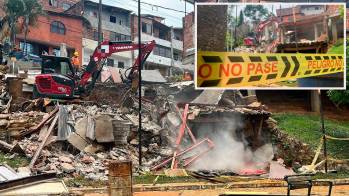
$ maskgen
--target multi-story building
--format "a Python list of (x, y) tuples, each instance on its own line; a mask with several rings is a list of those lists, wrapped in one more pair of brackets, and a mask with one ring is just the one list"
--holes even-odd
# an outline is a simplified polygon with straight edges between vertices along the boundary
[[(131, 11), (117, 7), (112, 6), (103, 4), (102, 7), (101, 21), (102, 23), (102, 34), (103, 40), (118, 41), (124, 41), (131, 40)], [(65, 12), (70, 13), (76, 15), (80, 15), (89, 21), (90, 25), (85, 25), (83, 29), (82, 48), (83, 64), (88, 64), (90, 57), (98, 44), (98, 12), (99, 8), (98, 3), (92, 2), (94, 1), (85, 0), (79, 2)], [(124, 68), (131, 66), (132, 62), (132, 57), (131, 52), (119, 52), (121, 53), (116, 53), (107, 59), (107, 65), (115, 67)]]
[(40, 2), (43, 7), (45, 14), (38, 17), (36, 25), (32, 26), (29, 26), (29, 29), (26, 41), (27, 45), (25, 48), (24, 40), (25, 38), (23, 28), (23, 20), (20, 20), (18, 26), (20, 27), (19, 32), (16, 36), (16, 45), (23, 50), (26, 49), (27, 54), (41, 55), (44, 51), (50, 54), (54, 54), (59, 56), (61, 52), (60, 48), (63, 42), (66, 45), (68, 56), (71, 56), (74, 51), (77, 51), (81, 53), (82, 43), (81, 45), (82, 36), (82, 32), (83, 22), (88, 23), (88, 21), (81, 17), (76, 15), (72, 15), (64, 12), (65, 9), (69, 9), (67, 7), (77, 1), (71, 0), (40, 0)]
[[(163, 76), (168, 76), (172, 67), (181, 67), (182, 63), (183, 41), (183, 32), (182, 28), (175, 28), (168, 26), (163, 23), (164, 18), (156, 16), (150, 15), (141, 15), (142, 22), (141, 27), (141, 37), (142, 41), (146, 41), (155, 40), (156, 46), (144, 65), (144, 69), (158, 69)], [(134, 41), (138, 41), (138, 16), (132, 14), (132, 34)], [(136, 50), (133, 55), (137, 55), (138, 53)]]

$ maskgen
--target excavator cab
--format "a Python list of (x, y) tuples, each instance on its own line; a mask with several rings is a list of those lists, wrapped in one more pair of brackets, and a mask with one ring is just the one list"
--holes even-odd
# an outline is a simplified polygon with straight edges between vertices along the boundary
[(35, 77), (35, 86), (33, 87), (33, 91), (34, 97), (41, 97), (62, 98), (74, 98), (74, 90), (76, 86), (77, 77), (73, 67), (69, 58), (65, 57), (60, 57), (47, 55), (43, 55), (42, 57), (41, 70), (41, 74)]
[(130, 67), (125, 77), (131, 83), (135, 85), (137, 77), (138, 66), (142, 67), (142, 66), (152, 51), (155, 46), (155, 40), (145, 42), (140, 45), (131, 41), (117, 42), (113, 42), (106, 40), (99, 44), (94, 51), (87, 66), (79, 76), (75, 72), (69, 58), (52, 56), (43, 56), (42, 65), (42, 73), (36, 76), (33, 91), (34, 97), (46, 97), (60, 99), (67, 99), (88, 96), (94, 88), (96, 82), (99, 77), (106, 60), (109, 57), (114, 53), (141, 49), (141, 55), (136, 60), (132, 67)]

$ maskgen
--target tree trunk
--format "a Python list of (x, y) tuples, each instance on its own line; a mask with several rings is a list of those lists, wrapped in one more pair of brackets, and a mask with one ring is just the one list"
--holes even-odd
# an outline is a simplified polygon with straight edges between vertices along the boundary
[(26, 58), (27, 54), (27, 39), (28, 29), (29, 31), (28, 27), (29, 25), (29, 21), (28, 17), (25, 18), (25, 22), (24, 29), (25, 27), (24, 42), (24, 55)]
[(199, 5), (197, 11), (197, 38), (198, 50), (217, 51), (223, 51), (227, 50), (225, 45), (226, 43), (227, 25), (227, 5)]

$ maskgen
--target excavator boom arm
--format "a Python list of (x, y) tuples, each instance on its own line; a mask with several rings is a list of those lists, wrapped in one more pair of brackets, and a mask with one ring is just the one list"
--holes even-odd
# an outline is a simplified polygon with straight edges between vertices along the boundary
[[(92, 82), (94, 83), (98, 76), (102, 68), (102, 62), (113, 54), (118, 52), (131, 51), (139, 49), (139, 45), (135, 43), (129, 42), (119, 42), (103, 41), (95, 50), (93, 54), (90, 58), (89, 64), (87, 66), (85, 71), (82, 76), (78, 86), (83, 87), (88, 83), (88, 81), (92, 76)], [(137, 69), (139, 65), (142, 66), (146, 59), (151, 53), (155, 46), (155, 40), (147, 42), (141, 44), (141, 59), (137, 58), (131, 69), (129, 76), (133, 74)]]

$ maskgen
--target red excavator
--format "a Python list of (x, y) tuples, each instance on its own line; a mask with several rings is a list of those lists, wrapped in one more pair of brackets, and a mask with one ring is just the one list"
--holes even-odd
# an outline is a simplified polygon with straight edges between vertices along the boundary
[[(34, 97), (44, 97), (62, 99), (67, 99), (76, 98), (89, 95), (91, 91), (92, 91), (105, 63), (107, 58), (111, 56), (113, 53), (136, 50), (139, 49), (139, 45), (130, 41), (121, 42), (103, 41), (95, 50), (90, 59), (89, 63), (80, 76), (76, 72), (71, 63), (70, 59), (66, 57), (46, 56), (42, 56), (42, 63), (41, 74), (36, 76), (33, 91)], [(152, 51), (155, 46), (155, 41), (150, 41), (141, 44), (141, 59), (137, 58), (133, 66), (126, 70), (124, 74), (120, 73), (122, 80), (127, 83), (132, 82), (135, 77), (138, 76), (138, 66), (142, 66)]]

